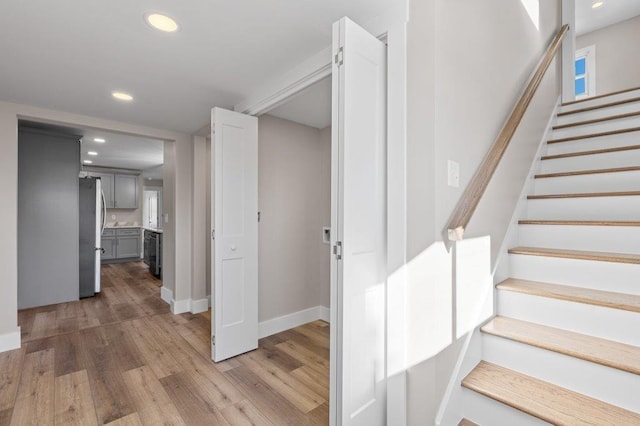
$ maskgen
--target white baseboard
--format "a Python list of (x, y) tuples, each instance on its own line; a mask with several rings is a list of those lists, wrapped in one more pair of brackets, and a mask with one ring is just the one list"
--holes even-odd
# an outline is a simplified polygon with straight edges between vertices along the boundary
[(167, 304), (171, 304), (171, 302), (173, 299), (173, 292), (169, 289), (163, 286), (162, 288), (161, 286), (161, 299), (167, 303)]
[(208, 311), (209, 305), (210, 301), (206, 298), (202, 298), (204, 299), (192, 300), (191, 301), (191, 306), (190, 313), (195, 314)]
[(7, 333), (0, 335), (0, 352), (3, 352), (11, 350), (21, 348), (21, 336), (20, 327), (17, 327), (17, 331)]
[(265, 321), (259, 323), (259, 338), (267, 337), (302, 325), (311, 322), (318, 320), (329, 322), (330, 312), (329, 308), (322, 306), (317, 306), (312, 308), (307, 309)]
[(186, 299), (177, 301), (172, 299), (170, 303), (171, 307), (171, 312), (175, 315), (190, 312), (192, 303), (191, 299)]

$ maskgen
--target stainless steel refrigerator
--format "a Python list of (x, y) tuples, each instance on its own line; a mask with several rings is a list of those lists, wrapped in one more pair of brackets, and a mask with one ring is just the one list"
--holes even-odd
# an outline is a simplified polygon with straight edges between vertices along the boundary
[(105, 214), (105, 207), (100, 178), (88, 177), (79, 179), (79, 261), (79, 274), (80, 298), (93, 296), (100, 291), (100, 279), (101, 253), (104, 251), (101, 246), (101, 237), (104, 226)]

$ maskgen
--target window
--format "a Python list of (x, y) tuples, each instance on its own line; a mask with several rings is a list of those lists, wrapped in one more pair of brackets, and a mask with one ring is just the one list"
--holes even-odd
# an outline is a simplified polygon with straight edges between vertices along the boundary
[(579, 99), (595, 95), (595, 46), (590, 46), (576, 51), (575, 60), (575, 93), (576, 99)]

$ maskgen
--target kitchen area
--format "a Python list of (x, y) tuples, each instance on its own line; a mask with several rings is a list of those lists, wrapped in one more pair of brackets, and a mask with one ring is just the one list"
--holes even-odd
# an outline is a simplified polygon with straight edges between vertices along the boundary
[(162, 210), (164, 141), (92, 129), (72, 128), (21, 120), (19, 124), (18, 287), (18, 307), (24, 309), (70, 302), (104, 295), (112, 270), (117, 276), (130, 275), (123, 285), (137, 286), (144, 282), (157, 288), (162, 286), (163, 224), (167, 219)]

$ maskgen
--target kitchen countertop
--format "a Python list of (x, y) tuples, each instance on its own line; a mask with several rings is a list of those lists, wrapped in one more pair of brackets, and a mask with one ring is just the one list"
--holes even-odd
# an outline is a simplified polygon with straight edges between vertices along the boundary
[(138, 229), (143, 227), (139, 225), (119, 225), (107, 224), (106, 226), (105, 224), (105, 229)]

